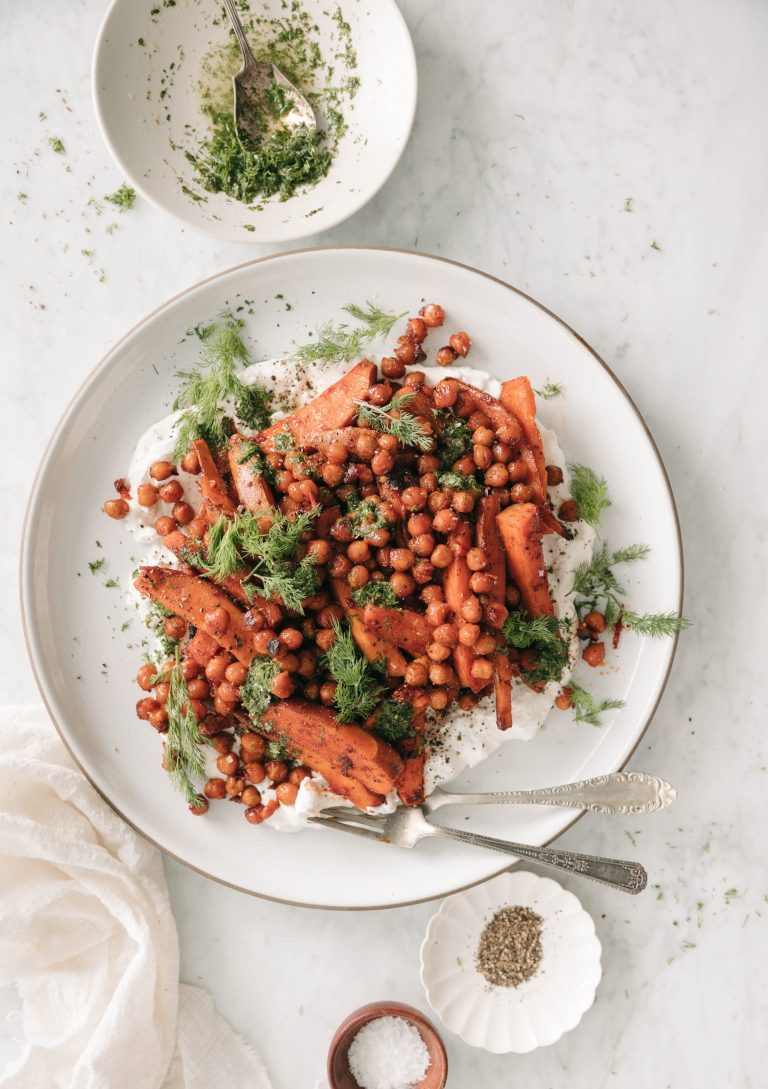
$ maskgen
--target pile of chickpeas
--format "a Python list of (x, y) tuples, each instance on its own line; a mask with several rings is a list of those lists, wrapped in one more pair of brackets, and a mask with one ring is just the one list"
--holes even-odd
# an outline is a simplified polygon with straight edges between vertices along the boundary
[[(472, 676), (487, 685), (493, 680), (493, 657), (508, 610), (521, 604), (519, 588), (508, 581), (505, 604), (492, 600), (493, 581), (486, 552), (475, 545), (463, 549), (470, 572), (470, 593), (457, 615), (446, 602), (442, 582), (465, 523), (464, 540), (474, 541), (473, 515), (480, 491), (440, 487), (439, 426), (429, 408), (456, 410), (471, 432), (472, 447), (450, 467), (458, 474), (478, 475), (485, 493), (499, 496), (501, 506), (529, 501), (533, 495), (519, 448), (521, 433), (516, 424), (494, 428), (488, 416), (459, 397), (460, 385), (448, 376), (430, 388), (422, 371), (410, 368), (427, 357), (423, 347), (429, 329), (443, 325), (443, 307), (431, 303), (410, 321), (393, 354), (380, 362), (380, 379), (368, 389), (367, 401), (385, 407), (401, 389), (421, 395), (407, 409), (435, 439), (432, 453), (403, 449), (395, 436), (359, 427), (353, 442), (334, 442), (317, 450), (272, 451), (266, 455), (279, 508), (286, 515), (320, 505), (321, 514), (305, 534), (298, 556), (312, 554), (317, 568), (318, 588), (299, 615), (277, 602), (257, 599), (244, 615), (257, 655), (269, 655), (279, 667), (270, 691), (277, 700), (297, 696), (332, 708), (337, 684), (320, 662), (335, 640), (334, 622), (344, 620), (345, 612), (333, 593), (332, 580), (344, 580), (352, 592), (371, 582), (387, 582), (402, 604), (423, 614), (432, 631), (425, 655), (409, 657), (403, 677), (389, 677), (392, 698), (408, 701), (417, 711), (429, 708), (439, 713), (457, 701), (462, 710), (472, 708), (483, 694), (462, 690), (450, 659), (457, 644), (473, 648)], [(244, 804), (246, 820), (260, 824), (280, 805), (293, 805), (308, 768), (283, 760), (264, 760), (268, 742), (252, 729), (240, 702), (240, 688), (248, 673), (247, 667), (222, 649), (204, 662), (195, 657), (187, 623), (178, 616), (164, 620), (164, 634), (182, 645), (182, 668), (194, 714), (216, 751), (218, 776), (205, 782), (204, 803), (191, 809), (205, 813), (209, 799), (226, 798)], [(170, 509), (153, 523), (160, 538), (180, 528), (192, 539), (205, 542), (209, 521), (188, 503), (172, 462), (157, 461), (149, 467), (150, 481), (137, 487), (136, 501), (150, 511), (163, 504)], [(141, 667), (136, 681), (147, 695), (138, 701), (137, 714), (162, 733), (167, 731), (168, 684), (154, 675), (173, 664)], [(353, 514), (343, 514), (345, 502), (355, 495), (370, 502), (379, 513), (365, 537), (358, 537)], [(437, 362), (445, 366), (469, 352), (472, 343), (467, 332), (458, 332), (437, 353)], [(583, 656), (599, 654), (600, 613), (586, 616), (582, 633), (590, 640)], [(121, 480), (122, 492), (103, 506), (107, 514), (118, 519), (128, 514), (127, 486)], [(508, 651), (514, 668), (535, 668), (535, 651)], [(191, 450), (178, 464), (187, 474), (200, 472), (197, 455)], [(276, 799), (264, 806), (257, 784), (274, 786)], [(548, 484), (560, 484), (564, 478), (559, 466), (547, 466)], [(557, 512), (565, 520), (579, 517), (570, 499)], [(570, 706), (570, 690), (564, 689), (557, 706)], [(226, 479), (227, 461), (222, 455), (219, 465)], [(411, 740), (399, 746), (403, 752), (413, 748)]]

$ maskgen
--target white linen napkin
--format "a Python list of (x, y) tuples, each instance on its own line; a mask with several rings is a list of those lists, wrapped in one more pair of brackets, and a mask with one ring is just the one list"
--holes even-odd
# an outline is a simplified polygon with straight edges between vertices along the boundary
[(22, 1004), (23, 1054), (0, 1079), (0, 1087), (25, 1089), (270, 1089), (270, 1082), (260, 1057), (217, 1015), (206, 991), (178, 983), (178, 941), (159, 852), (126, 825), (105, 803), (76, 768), (42, 708), (0, 708), (0, 987), (15, 983)]

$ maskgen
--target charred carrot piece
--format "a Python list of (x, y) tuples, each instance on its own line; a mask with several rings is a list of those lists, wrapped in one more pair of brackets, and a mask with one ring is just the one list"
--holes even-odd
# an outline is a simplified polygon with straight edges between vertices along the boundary
[[(196, 548), (196, 544), (189, 539), (181, 530), (176, 530), (162, 539), (164, 546), (176, 556), (184, 561), (186, 558), (185, 553)], [(244, 605), (250, 606), (251, 602), (242, 584), (241, 579), (235, 574), (215, 583), (226, 590), (228, 594)], [(203, 575), (199, 577), (208, 577)]]
[(360, 649), (370, 662), (387, 661), (387, 675), (398, 677), (405, 675), (407, 664), (404, 657), (393, 643), (382, 638), (366, 625), (363, 610), (354, 604), (348, 583), (344, 579), (336, 578), (331, 580), (332, 589), (335, 597), (344, 610), (349, 622), (352, 635)]
[[(158, 603), (215, 639), (219, 645), (230, 652), (244, 664), (249, 665), (254, 655), (253, 634), (246, 625), (245, 614), (218, 585), (176, 568), (155, 567), (142, 567), (134, 585), (140, 593)], [(226, 627), (222, 630), (224, 619), (226, 613)]]
[(243, 461), (243, 437), (236, 434), (230, 437), (228, 452), (228, 459), (232, 481), (240, 503), (248, 510), (255, 513), (275, 506), (274, 497), (267, 481), (261, 476), (254, 473), (252, 467), (248, 461)]
[(549, 589), (542, 548), (543, 535), (539, 507), (531, 502), (509, 506), (497, 516), (496, 521), (505, 550), (508, 571), (520, 590), (524, 606), (531, 616), (554, 616), (554, 609)]
[(430, 640), (431, 628), (424, 616), (412, 610), (391, 608), (367, 604), (362, 617), (366, 627), (375, 634), (403, 649), (415, 657), (425, 654)]
[(210, 660), (220, 652), (221, 648), (217, 640), (199, 628), (189, 642), (186, 649), (187, 656), (191, 658), (201, 666), (205, 668)]
[[(484, 550), (488, 558), (488, 564), (484, 571), (493, 578), (493, 584), (488, 596), (494, 603), (505, 607), (506, 589), (506, 566), (504, 553), (496, 523), (500, 508), (500, 499), (498, 495), (490, 495), (480, 499), (477, 506), (476, 539), (477, 546)], [(494, 656), (494, 690), (496, 705), (496, 716), (498, 728), (504, 731), (512, 726), (511, 677), (511, 666), (507, 652), (500, 649)]]
[(405, 758), (403, 762), (403, 769), (397, 781), (396, 786), (399, 798), (404, 805), (413, 807), (421, 805), (424, 800), (424, 769), (425, 759), (423, 754), (417, 754)]
[(512, 715), (512, 667), (508, 654), (500, 650), (494, 657), (494, 690), (497, 726), (501, 731), (511, 728), (513, 720)]
[(350, 426), (359, 410), (356, 402), (364, 399), (369, 388), (376, 380), (376, 364), (364, 359), (342, 378), (324, 391), (310, 402), (287, 417), (278, 421), (260, 434), (257, 440), (265, 451), (274, 451), (276, 436), (281, 433), (289, 433), (299, 447), (304, 447), (308, 437), (319, 432)]
[(201, 439), (193, 441), (192, 446), (197, 454), (201, 468), (200, 485), (204, 497), (217, 511), (231, 518), (235, 513), (235, 505), (230, 496), (225, 483), (206, 442)]
[(366, 809), (380, 806), (385, 800), (383, 795), (373, 792), (352, 776), (339, 770), (326, 758), (314, 750), (306, 747), (294, 746), (291, 751), (293, 756), (312, 770), (323, 776), (332, 792), (349, 801), (360, 809)]
[(301, 699), (284, 699), (272, 704), (261, 717), (262, 723), (272, 728), (270, 736), (283, 738), (289, 748), (311, 749), (325, 759), (336, 773), (357, 780), (375, 794), (386, 795), (392, 790), (402, 771), (403, 762), (395, 750), (380, 738), (358, 726), (339, 723), (331, 710), (324, 706)]
[[(454, 551), (453, 559), (444, 572), (443, 585), (446, 603), (451, 607), (454, 617), (460, 622), (462, 607), (471, 595), (469, 583), (470, 573), (465, 556), (471, 543), (471, 532), (467, 523), (462, 523), (449, 537), (449, 545)], [(461, 686), (478, 692), (484, 688), (487, 682), (473, 677), (471, 673), (472, 664), (476, 656), (473, 648), (459, 643), (453, 649), (453, 661)]]
[(536, 419), (535, 395), (529, 379), (525, 375), (503, 382), (499, 401), (518, 421), (525, 437), (526, 442), (532, 453), (543, 495), (546, 495), (547, 482), (545, 460), (540, 432)]

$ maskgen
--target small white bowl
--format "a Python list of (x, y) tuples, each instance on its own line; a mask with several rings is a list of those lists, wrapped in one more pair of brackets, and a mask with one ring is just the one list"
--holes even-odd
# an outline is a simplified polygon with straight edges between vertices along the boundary
[[(200, 83), (205, 57), (220, 43), (224, 48), (229, 40), (229, 24), (217, 0), (160, 0), (154, 5), (136, 0), (112, 0), (99, 32), (93, 60), (92, 82), (96, 116), (107, 146), (129, 183), (151, 202), (196, 229), (223, 240), (250, 243), (282, 243), (322, 232), (351, 216), (377, 193), (394, 169), (406, 145), (412, 127), (417, 97), (416, 60), (409, 32), (394, 0), (377, 0), (372, 4), (340, 0), (340, 11), (350, 27), (351, 41), (358, 58), (354, 73), (361, 82), (355, 98), (343, 110), (347, 126), (326, 178), (282, 203), (276, 196), (264, 202), (261, 211), (219, 193), (206, 193), (199, 184), (184, 149), (197, 148), (210, 130), (210, 120), (201, 111)], [(338, 28), (333, 18), (338, 5), (321, 0), (301, 0), (301, 5), (318, 27), (317, 40), (327, 62), (338, 49)], [(286, 17), (283, 0), (251, 0), (251, 10), (260, 17)], [(339, 82), (348, 73), (336, 62)]]
[[(576, 897), (553, 880), (524, 871), (514, 871), (446, 899), (429, 924), (421, 950), (421, 979), (428, 1003), (446, 1027), (470, 1045), (495, 1053), (524, 1053), (555, 1042), (564, 1033), (575, 1027), (592, 1004), (601, 976), (601, 948), (593, 922)], [(475, 967), (475, 955), (483, 928), (502, 907), (527, 906), (542, 917), (542, 962), (535, 974), (517, 987), (502, 987), (490, 984)]]

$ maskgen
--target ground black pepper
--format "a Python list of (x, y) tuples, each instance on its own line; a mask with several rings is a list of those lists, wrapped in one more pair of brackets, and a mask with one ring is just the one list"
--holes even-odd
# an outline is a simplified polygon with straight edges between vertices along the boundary
[(506, 987), (516, 987), (534, 975), (540, 965), (542, 957), (541, 935), (543, 919), (529, 908), (520, 905), (501, 909), (484, 928), (479, 941), (476, 956), (476, 968), (490, 984)]

